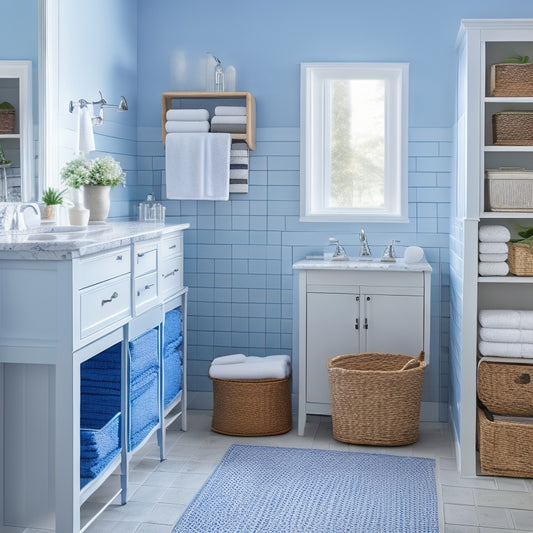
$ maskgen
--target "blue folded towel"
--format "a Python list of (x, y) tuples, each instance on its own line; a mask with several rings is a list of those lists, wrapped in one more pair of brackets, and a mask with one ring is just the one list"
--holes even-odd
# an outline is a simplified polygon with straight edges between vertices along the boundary
[(129, 450), (133, 450), (148, 434), (152, 428), (156, 426), (159, 422), (158, 383), (158, 373), (153, 374), (149, 372), (148, 378), (153, 378), (147, 380), (140, 386), (138, 385), (130, 398), (130, 425)]
[(175, 353), (175, 355), (165, 358), (164, 363), (164, 404), (165, 408), (173, 401), (182, 389), (182, 371), (183, 373), (181, 358), (181, 350)]
[(151, 368), (158, 367), (159, 363), (158, 348), (158, 330), (154, 328), (134, 340), (129, 342), (129, 347), (130, 379), (135, 380), (139, 376)]
[(164, 327), (163, 331), (164, 339), (164, 345), (174, 342), (182, 335), (182, 314), (180, 309), (175, 309), (168, 311), (165, 315)]
[(168, 358), (168, 357), (172, 356), (178, 351), (182, 344), (182, 336), (180, 336), (177, 340), (171, 343), (167, 346), (165, 346), (164, 351), (164, 358)]

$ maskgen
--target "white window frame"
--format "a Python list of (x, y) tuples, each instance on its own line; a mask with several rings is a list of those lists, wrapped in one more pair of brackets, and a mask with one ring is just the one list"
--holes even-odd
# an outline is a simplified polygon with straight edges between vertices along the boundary
[[(300, 177), (300, 220), (312, 222), (408, 222), (407, 193), (408, 175), (407, 152), (408, 126), (408, 85), (409, 63), (330, 63), (301, 63), (301, 74)], [(328, 147), (329, 101), (326, 88), (326, 81), (336, 79), (368, 79), (385, 81), (385, 202), (383, 208), (333, 208), (325, 205), (326, 193), (329, 187), (325, 170), (329, 151)]]

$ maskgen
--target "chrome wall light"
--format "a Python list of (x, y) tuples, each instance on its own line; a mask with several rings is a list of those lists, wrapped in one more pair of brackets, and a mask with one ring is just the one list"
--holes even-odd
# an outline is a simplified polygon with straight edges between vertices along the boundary
[(114, 108), (120, 111), (128, 111), (128, 105), (125, 97), (122, 95), (119, 104), (109, 104), (103, 97), (101, 91), (99, 91), (100, 99), (96, 101), (89, 101), (84, 99), (80, 99), (76, 102), (72, 100), (69, 103), (69, 112), (72, 113), (76, 107), (82, 108), (91, 105), (93, 106), (93, 115), (91, 118), (93, 125), (102, 125), (104, 116), (103, 115), (104, 108)]

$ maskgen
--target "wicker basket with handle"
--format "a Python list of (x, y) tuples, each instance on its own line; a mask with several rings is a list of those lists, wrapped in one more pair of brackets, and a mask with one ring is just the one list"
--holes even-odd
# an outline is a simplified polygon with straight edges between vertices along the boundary
[(15, 110), (9, 109), (0, 109), (0, 134), (9, 134), (14, 133), (15, 127)]
[(533, 364), (492, 362), (483, 359), (479, 362), (477, 379), (478, 381), (477, 390), (478, 398), (491, 412), (500, 415), (533, 417)]
[(374, 445), (391, 446), (411, 444), (418, 440), (420, 407), (425, 368), (424, 351), (415, 358), (407, 355), (386, 353), (366, 353), (339, 355), (327, 361), (334, 438), (343, 442)]
[(509, 266), (510, 273), (519, 276), (533, 276), (533, 243), (515, 243), (507, 242), (508, 252), (508, 257), (507, 261)]
[(494, 113), (492, 117), (493, 141), (494, 145), (513, 146), (526, 146), (533, 145), (533, 111), (501, 111), (503, 112)]

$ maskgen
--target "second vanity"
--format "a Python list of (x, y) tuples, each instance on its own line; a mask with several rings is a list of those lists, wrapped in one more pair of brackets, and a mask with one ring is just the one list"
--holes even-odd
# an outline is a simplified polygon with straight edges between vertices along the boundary
[(401, 258), (395, 262), (302, 260), (293, 265), (299, 276), (298, 292), (299, 296), (299, 390), (298, 435), (304, 435), (307, 414), (331, 415), (328, 377), (326, 363), (330, 358), (340, 354), (372, 352), (399, 353), (416, 356), (423, 349), (429, 362), (431, 266), (427, 263), (406, 264)]
[[(81, 532), (103, 508), (84, 514), (80, 506), (120, 467), (119, 483), (113, 496), (120, 495), (123, 504), (127, 502), (128, 462), (135, 448), (130, 444), (133, 412), (131, 373), (136, 364), (131, 358), (133, 343), (149, 331), (156, 340), (153, 393), (156, 423), (141, 435), (143, 444), (156, 430), (163, 460), (166, 426), (181, 416), (182, 429), (186, 429), (186, 388), (184, 379), (180, 393), (167, 404), (163, 399), (165, 390), (163, 344), (166, 316), (179, 316), (180, 346), (184, 376), (186, 369), (186, 289), (183, 285), (183, 232), (189, 224), (158, 225), (134, 222), (110, 222), (98, 227), (89, 226), (86, 231), (49, 231), (15, 235), (0, 234), (0, 380), (2, 390), (0, 421), (0, 525), (49, 529), (62, 533)], [(118, 386), (120, 412), (116, 417), (121, 444), (112, 461), (87, 484), (80, 482), (80, 379), (84, 363), (117, 346), (120, 376)]]

